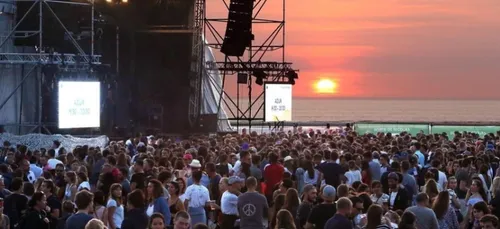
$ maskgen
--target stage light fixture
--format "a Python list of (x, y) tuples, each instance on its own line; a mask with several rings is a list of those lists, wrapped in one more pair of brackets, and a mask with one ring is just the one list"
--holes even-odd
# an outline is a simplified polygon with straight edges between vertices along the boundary
[(112, 0), (106, 0), (107, 3), (112, 3), (114, 1)]
[(290, 70), (286, 73), (286, 77), (288, 78), (288, 83), (293, 84), (291, 85), (295, 85), (295, 80), (298, 79), (298, 75), (294, 70)]
[(267, 79), (268, 75), (264, 71), (260, 70), (258, 71), (254, 71), (253, 73), (254, 77), (256, 77), (255, 83), (262, 86), (264, 82), (264, 79)]

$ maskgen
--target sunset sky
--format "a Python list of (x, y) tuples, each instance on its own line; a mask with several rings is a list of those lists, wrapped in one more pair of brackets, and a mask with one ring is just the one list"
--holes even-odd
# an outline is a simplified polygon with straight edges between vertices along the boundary
[[(454, 98), (485, 99), (500, 98), (500, 15), (500, 0), (315, 0), (311, 1), (295, 0), (287, 0), (286, 5), (286, 61), (293, 62), (295, 68), (300, 69), (299, 78), (294, 88), (294, 97), (364, 97), (417, 98)], [(280, 19), (282, 0), (269, 0), (260, 18)], [(207, 9), (209, 17), (227, 17), (227, 11), (220, 0), (207, 0), (208, 4)], [(333, 93), (316, 93), (313, 86), (321, 79), (330, 79), (337, 85)], [(268, 37), (277, 25), (272, 26), (254, 26), (254, 33), (258, 42)], [(263, 59), (279, 61), (279, 52), (271, 52)], [(224, 35), (225, 24), (218, 24), (216, 29)], [(227, 83), (231, 84), (230, 92), (234, 93), (235, 77)], [(222, 54), (216, 55), (221, 60)]]

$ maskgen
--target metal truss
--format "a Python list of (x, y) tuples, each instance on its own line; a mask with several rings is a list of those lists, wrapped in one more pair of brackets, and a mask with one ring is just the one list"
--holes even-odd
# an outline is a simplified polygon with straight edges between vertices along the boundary
[[(25, 82), (30, 75), (34, 75), (38, 77), (39, 82), (44, 81), (40, 74), (32, 74), (37, 68), (41, 68), (46, 65), (58, 65), (66, 70), (77, 71), (87, 71), (91, 70), (90, 66), (95, 65), (101, 65), (100, 55), (94, 55), (94, 40), (95, 35), (94, 31), (95, 17), (95, 0), (73, 1), (51, 0), (13, 0), (13, 2), (32, 2), (32, 5), (16, 24), (11, 31), (3, 31), (8, 34), (0, 43), (0, 49), (12, 38), (23, 38), (37, 36), (38, 42), (35, 53), (0, 53), (0, 65), (8, 66), (13, 65), (28, 65), (29, 71), (22, 76), (22, 80), (13, 90), (5, 100), (0, 103), (0, 110), (4, 107), (7, 102), (14, 96), (17, 91)], [(91, 13), (89, 16), (91, 23), (91, 49), (87, 52), (83, 49), (61, 19), (58, 16), (51, 6), (51, 4), (62, 4), (77, 5), (87, 7), (91, 7)], [(49, 15), (54, 18), (64, 31), (66, 36), (78, 52), (76, 53), (47, 53), (43, 43), (44, 29), (44, 14), (47, 10)], [(38, 31), (21, 31), (17, 29), (25, 20), (30, 13), (37, 13), (39, 18)], [(42, 122), (41, 114), (42, 106), (40, 100), (38, 103), (38, 118), (36, 126), (30, 132), (38, 129), (39, 133), (46, 127)], [(42, 83), (38, 83), (39, 91), (41, 93)], [(19, 126), (25, 125), (20, 121)], [(11, 76), (0, 76), (1, 77), (13, 77)]]
[(0, 64), (46, 64), (69, 65), (82, 65), (86, 66), (91, 65), (101, 65), (100, 55), (88, 56), (84, 56), (73, 54), (47, 53), (0, 53)]
[[(256, 71), (262, 71), (268, 76), (263, 82), (287, 82), (286, 72), (292, 70), (292, 64), (285, 61), (285, 0), (279, 0), (281, 7), (269, 6), (270, 9), (281, 14), (274, 19), (261, 17), (261, 12), (266, 6), (267, 0), (256, 0), (254, 4), (253, 18), (252, 22), (253, 26), (265, 24), (274, 28), (262, 42), (257, 42), (253, 41), (252, 45), (248, 48), (244, 57), (230, 57), (226, 56), (224, 62), (211, 62), (207, 63), (206, 68), (211, 76), (218, 71), (222, 76), (222, 87), (217, 86), (214, 79), (210, 77), (210, 82), (219, 91), (218, 112), (220, 112), (221, 106), (224, 105), (229, 117), (228, 119), (236, 121), (236, 127), (239, 131), (240, 121), (245, 122), (251, 127), (253, 121), (264, 121), (264, 115), (259, 115), (264, 106), (264, 102), (260, 101), (264, 97), (264, 92), (252, 92), (253, 81), (251, 76), (247, 82), (248, 94), (245, 98), (240, 95), (239, 85), (236, 83), (237, 91), (236, 95), (230, 95), (226, 90), (226, 77), (235, 77), (239, 74), (246, 74), (250, 76)], [(204, 32), (211, 48), (220, 50), (224, 39), (224, 35), (225, 31), (218, 31), (216, 23), (224, 23), (224, 30), (228, 20), (227, 18), (206, 18), (204, 22)], [(226, 9), (229, 10), (229, 0), (219, 0), (224, 4)], [(243, 98), (249, 101), (243, 106), (240, 102)], [(268, 54), (273, 52), (273, 59)], [(271, 59), (275, 61), (268, 61)]]
[(192, 28), (189, 28), (193, 31), (192, 42), (191, 67), (190, 65), (190, 88), (188, 112), (189, 120), (191, 127), (195, 127), (197, 125), (201, 111), (201, 96), (202, 90), (201, 88), (202, 84), (203, 70), (205, 59), (204, 51), (204, 47), (205, 43), (202, 36), (203, 34), (206, 3), (205, 0), (195, 0), (194, 9), (194, 24)]

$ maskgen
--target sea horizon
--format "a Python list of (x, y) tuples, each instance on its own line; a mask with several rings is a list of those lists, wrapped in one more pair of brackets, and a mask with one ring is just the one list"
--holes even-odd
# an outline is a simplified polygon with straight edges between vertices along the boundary
[[(423, 99), (398, 98), (396, 99), (386, 98), (321, 98), (295, 97), (292, 101), (292, 120), (288, 123), (299, 122), (307, 122), (311, 123), (322, 122), (354, 122), (367, 121), (371, 122), (426, 123), (500, 123), (500, 100), (496, 99)], [(252, 117), (263, 117), (263, 106), (256, 115), (255, 113), (263, 102), (261, 98), (252, 109)], [(247, 110), (248, 99), (240, 98), (240, 109), (244, 111)], [(226, 107), (226, 113), (228, 117), (233, 118), (228, 109)], [(232, 111), (236, 113), (236, 110), (233, 105)]]

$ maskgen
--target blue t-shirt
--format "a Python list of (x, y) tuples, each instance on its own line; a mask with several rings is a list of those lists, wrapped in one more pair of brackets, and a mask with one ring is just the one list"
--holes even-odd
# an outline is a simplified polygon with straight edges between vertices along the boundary
[(335, 229), (333, 228), (340, 229), (338, 228), (345, 229), (352, 229), (353, 227), (353, 226), (350, 220), (344, 216), (339, 214), (335, 214), (334, 216), (327, 221), (324, 227), (324, 229)]
[(67, 220), (65, 224), (65, 229), (85, 229), (86, 224), (93, 218), (92, 216), (84, 213), (76, 213), (78, 214), (71, 215)]

